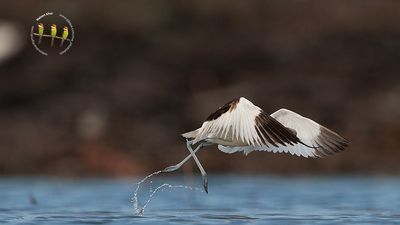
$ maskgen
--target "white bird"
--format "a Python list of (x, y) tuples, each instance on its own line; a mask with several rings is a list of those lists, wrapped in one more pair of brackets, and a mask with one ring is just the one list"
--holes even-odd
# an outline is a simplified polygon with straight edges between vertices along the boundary
[[(188, 160), (193, 157), (203, 176), (203, 187), (208, 194), (208, 183), (206, 173), (203, 168), (195, 153), (203, 147), (210, 145), (217, 144), (220, 151), (227, 153), (243, 152), (246, 156), (253, 151), (264, 151), (276, 153), (288, 153), (299, 156), (308, 157), (323, 157), (344, 150), (348, 144), (347, 140), (334, 132), (312, 120), (286, 109), (281, 109), (269, 115), (268, 115), (261, 109), (245, 98), (241, 97), (233, 100), (221, 107), (207, 118), (200, 128), (183, 134), (187, 141), (187, 147), (190, 153), (185, 159), (176, 165), (165, 168), (162, 172), (169, 172), (177, 170)], [(193, 151), (192, 146), (196, 144), (199, 145)]]

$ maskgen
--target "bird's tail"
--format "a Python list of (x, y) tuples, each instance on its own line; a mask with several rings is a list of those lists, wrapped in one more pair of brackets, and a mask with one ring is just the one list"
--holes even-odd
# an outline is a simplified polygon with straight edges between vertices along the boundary
[(195, 130), (181, 134), (184, 138), (189, 139), (194, 139), (196, 138), (199, 131), (199, 129), (198, 129), (196, 130)]

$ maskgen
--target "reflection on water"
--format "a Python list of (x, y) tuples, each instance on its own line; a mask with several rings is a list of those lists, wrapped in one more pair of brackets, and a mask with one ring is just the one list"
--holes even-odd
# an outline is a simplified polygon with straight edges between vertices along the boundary
[[(0, 224), (162, 224), (196, 223), (209, 224), (233, 223), (242, 224), (393, 224), (400, 221), (400, 178), (336, 177), (278, 177), (210, 176), (210, 191), (208, 195), (200, 191), (193, 191), (181, 188), (165, 189), (154, 195), (143, 216), (136, 216), (130, 203), (130, 198), (136, 188), (135, 181), (98, 179), (70, 180), (64, 180), (40, 178), (0, 178)], [(156, 188), (150, 189), (165, 183), (176, 186), (185, 184), (179, 175), (173, 178), (160, 175), (152, 178), (153, 183), (147, 182), (143, 183), (142, 205)], [(201, 177), (198, 181), (194, 186), (201, 187)], [(34, 198), (36, 203), (31, 203)]]

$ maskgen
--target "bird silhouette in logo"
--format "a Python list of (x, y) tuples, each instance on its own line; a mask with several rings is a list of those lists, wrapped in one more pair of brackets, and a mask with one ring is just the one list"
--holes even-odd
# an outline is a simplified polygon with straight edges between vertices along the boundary
[(60, 47), (62, 47), (64, 42), (67, 38), (69, 34), (68, 28), (69, 27), (65, 26), (63, 27), (63, 31), (61, 39)]
[(39, 23), (38, 26), (38, 31), (39, 37), (38, 44), (41, 44), (41, 42), (44, 32), (44, 27), (43, 23)]
[(52, 24), (51, 27), (51, 47), (53, 47), (54, 43), (54, 38), (56, 37), (57, 33), (57, 26), (54, 24)]

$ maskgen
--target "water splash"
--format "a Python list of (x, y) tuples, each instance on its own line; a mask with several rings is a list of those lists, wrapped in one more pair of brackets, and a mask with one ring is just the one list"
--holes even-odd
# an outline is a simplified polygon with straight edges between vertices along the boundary
[(173, 185), (166, 183), (163, 184), (159, 186), (152, 192), (151, 193), (148, 199), (143, 206), (139, 211), (138, 215), (143, 215), (145, 209), (152, 199), (155, 194), (159, 191), (163, 191), (168, 188), (168, 189), (177, 188), (181, 188), (193, 191), (193, 190), (197, 190), (197, 188), (189, 187), (191, 186), (179, 185)]
[[(138, 194), (141, 184), (145, 182), (148, 179), (155, 175), (159, 174), (163, 172), (162, 170), (153, 173), (147, 176), (137, 183), (135, 184), (137, 185), (136, 189), (132, 198), (134, 210), (135, 214), (141, 216), (144, 214), (144, 211), (147, 206), (150, 202), (156, 193), (160, 191), (164, 191), (165, 189), (180, 188), (193, 191), (193, 190), (203, 192), (205, 192), (201, 189), (195, 188), (190, 186), (182, 185), (173, 185), (166, 183), (163, 184), (154, 189), (150, 186), (150, 194), (147, 200), (144, 204), (143, 207), (139, 207)], [(152, 183), (152, 181), (149, 182)]]
[(135, 214), (141, 214), (139, 209), (138, 202), (138, 192), (140, 188), (140, 185), (146, 181), (146, 180), (155, 175), (162, 173), (162, 170), (159, 170), (145, 177), (140, 181), (136, 184), (137, 186), (132, 199), (133, 203), (133, 207), (134, 207)]

